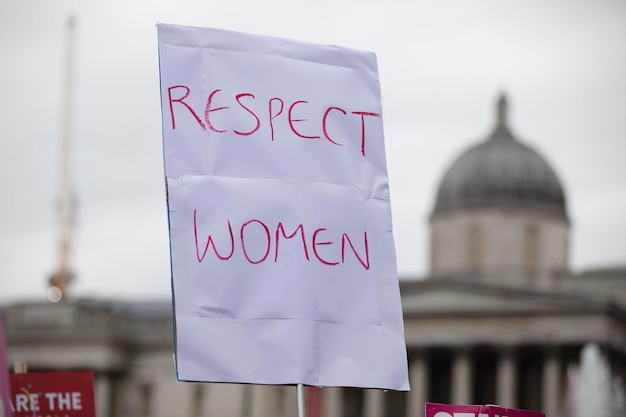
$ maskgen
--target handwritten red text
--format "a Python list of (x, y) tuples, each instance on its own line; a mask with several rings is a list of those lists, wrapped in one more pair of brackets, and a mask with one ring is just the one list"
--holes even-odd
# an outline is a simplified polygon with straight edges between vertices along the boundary
[[(279, 221), (276, 225), (269, 225), (258, 219), (251, 219), (243, 223), (234, 231), (230, 219), (223, 225), (228, 237), (222, 237), (219, 243), (212, 232), (201, 234), (198, 229), (197, 210), (193, 212), (193, 228), (197, 263), (201, 263), (208, 257), (222, 261), (230, 261), (238, 251), (249, 264), (259, 264), (267, 261), (277, 263), (281, 253), (280, 248), (282, 242), (293, 239), (301, 245), (301, 257), (309, 262), (317, 262), (329, 266), (335, 266), (356, 260), (366, 270), (370, 269), (369, 248), (367, 232), (363, 232), (362, 241), (350, 237), (347, 233), (339, 232), (332, 232), (325, 228), (317, 227), (310, 235), (303, 224), (289, 228)], [(255, 239), (249, 237), (254, 233)]]
[[(379, 113), (360, 110), (348, 110), (335, 106), (328, 107), (319, 114), (315, 114), (311, 109), (316, 107), (307, 101), (302, 99), (287, 103), (281, 97), (273, 97), (263, 102), (268, 106), (259, 104), (260, 99), (250, 92), (242, 92), (231, 97), (219, 89), (213, 90), (206, 98), (203, 112), (198, 112), (188, 103), (191, 89), (184, 85), (174, 85), (167, 89), (172, 131), (177, 128), (177, 117), (190, 117), (204, 131), (222, 134), (232, 131), (235, 135), (250, 136), (258, 134), (265, 125), (269, 130), (269, 140), (273, 142), (278, 139), (276, 135), (276, 126), (281, 120), (285, 129), (281, 130), (293, 137), (306, 140), (324, 140), (335, 146), (343, 146), (348, 138), (339, 136), (337, 125), (349, 123), (350, 130), (359, 131), (360, 153), (365, 156), (368, 137), (368, 125), (371, 119), (380, 117)], [(221, 112), (233, 112), (237, 111), (236, 126), (217, 126), (214, 117)]]

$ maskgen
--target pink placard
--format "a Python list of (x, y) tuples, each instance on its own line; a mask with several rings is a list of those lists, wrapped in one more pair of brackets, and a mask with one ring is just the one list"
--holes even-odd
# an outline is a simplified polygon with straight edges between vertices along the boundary
[(3, 326), (2, 316), (0, 311), (0, 417), (12, 417), (12, 412), (10, 406), (10, 386), (8, 373), (7, 358)]
[(426, 403), (425, 408), (425, 417), (545, 417), (544, 413), (518, 409), (506, 408), (490, 405), (453, 405), (433, 403)]

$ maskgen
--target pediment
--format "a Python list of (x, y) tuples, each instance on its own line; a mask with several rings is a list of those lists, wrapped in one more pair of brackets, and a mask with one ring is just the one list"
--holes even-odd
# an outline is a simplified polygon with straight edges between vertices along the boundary
[(597, 305), (594, 301), (576, 294), (568, 294), (533, 290), (526, 288), (499, 285), (490, 283), (442, 279), (437, 278), (423, 281), (405, 282), (401, 283), (402, 303), (404, 315), (435, 314), (496, 314), (500, 312), (515, 313), (526, 313), (556, 311), (580, 311), (582, 301), (587, 306)]

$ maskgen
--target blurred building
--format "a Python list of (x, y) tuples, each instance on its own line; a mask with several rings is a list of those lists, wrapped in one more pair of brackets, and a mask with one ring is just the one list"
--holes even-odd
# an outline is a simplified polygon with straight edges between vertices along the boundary
[[(578, 364), (581, 348), (590, 341), (599, 345), (614, 375), (626, 378), (626, 267), (572, 274), (568, 268), (570, 227), (565, 196), (560, 181), (544, 158), (513, 135), (507, 123), (507, 100), (502, 96), (497, 104), (495, 128), (486, 139), (465, 151), (452, 165), (441, 181), (431, 217), (430, 273), (426, 280), (404, 279), (401, 288), (412, 391), (407, 393), (347, 388), (308, 389), (307, 396), (308, 417), (422, 417), (425, 401), (453, 403), (489, 403), (543, 411), (550, 417), (564, 416), (569, 389), (568, 369)], [(297, 416), (295, 387), (179, 383), (174, 375), (170, 302), (154, 303), (134, 303), (81, 300), (62, 303), (16, 303), (3, 308), (10, 360), (27, 360), (30, 371), (94, 369), (95, 373), (98, 417), (172, 417), (176, 416), (259, 417)]]
[(425, 401), (481, 404), (494, 403), (503, 406), (543, 411), (549, 416), (562, 416), (568, 391), (567, 368), (578, 363), (581, 349), (587, 342), (600, 345), (616, 376), (626, 377), (626, 268), (599, 270), (577, 275), (569, 273), (568, 262), (570, 227), (565, 196), (557, 175), (542, 156), (514, 136), (507, 123), (507, 99), (501, 96), (496, 107), (495, 127), (487, 138), (464, 152), (449, 168), (440, 184), (431, 217), (430, 276), (424, 281), (406, 281), (401, 284), (406, 334), (413, 390), (409, 396), (409, 410)]

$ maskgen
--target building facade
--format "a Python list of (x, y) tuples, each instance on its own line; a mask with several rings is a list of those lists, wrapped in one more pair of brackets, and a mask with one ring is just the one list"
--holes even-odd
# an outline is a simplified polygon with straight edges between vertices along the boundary
[[(544, 411), (549, 417), (574, 417), (569, 399), (573, 384), (571, 376), (579, 363), (582, 348), (591, 342), (599, 346), (614, 377), (626, 378), (626, 267), (572, 274), (568, 268), (570, 226), (565, 197), (560, 181), (544, 157), (515, 137), (507, 124), (508, 108), (505, 96), (496, 105), (495, 127), (485, 140), (466, 150), (452, 165), (441, 181), (430, 220), (431, 228), (430, 274), (424, 279), (408, 278), (400, 281), (411, 386), (409, 393), (351, 388), (307, 388), (307, 417), (423, 417), (424, 402), (488, 404)], [(259, 417), (297, 416), (296, 387), (182, 383), (175, 379), (170, 301), (133, 303), (87, 300), (60, 303), (17, 303), (3, 307), (10, 360), (26, 360), (31, 371), (91, 369), (95, 371), (98, 417), (171, 417), (176, 416)]]

